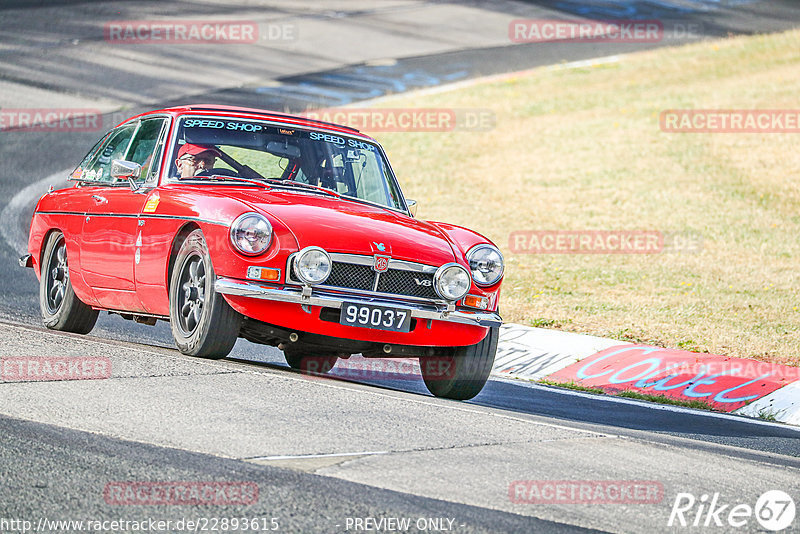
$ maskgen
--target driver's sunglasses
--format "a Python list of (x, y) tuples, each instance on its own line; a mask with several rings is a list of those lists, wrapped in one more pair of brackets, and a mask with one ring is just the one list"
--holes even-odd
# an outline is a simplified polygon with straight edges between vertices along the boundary
[(190, 161), (194, 163), (201, 161), (208, 165), (213, 165), (217, 158), (214, 156), (206, 156), (202, 157), (188, 155), (179, 159), (182, 161)]

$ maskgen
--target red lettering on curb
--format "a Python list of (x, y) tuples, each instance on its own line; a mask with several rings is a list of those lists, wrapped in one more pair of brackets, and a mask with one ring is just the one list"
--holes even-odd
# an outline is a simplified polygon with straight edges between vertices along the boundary
[(585, 386), (596, 387), (612, 392), (635, 391), (640, 393), (665, 396), (687, 401), (702, 401), (721, 411), (731, 412), (800, 378), (800, 367), (796, 367), (722, 356), (639, 345), (622, 345), (607, 349), (580, 361), (548, 376), (549, 380), (575, 382)]

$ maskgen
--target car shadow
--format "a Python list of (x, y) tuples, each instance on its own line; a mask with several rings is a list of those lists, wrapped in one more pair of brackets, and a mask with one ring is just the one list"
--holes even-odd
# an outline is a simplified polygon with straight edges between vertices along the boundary
[[(466, 403), (510, 412), (561, 420), (572, 423), (603, 426), (605, 432), (641, 431), (688, 438), (737, 447), (800, 457), (800, 428), (775, 424), (764, 424), (760, 420), (686, 408), (674, 409), (655, 403), (575, 392), (567, 389), (492, 377), (479, 395)], [(340, 362), (329, 374), (307, 377), (311, 380), (331, 380), (363, 385), (387, 390), (431, 396), (420, 376), (403, 368), (402, 360), (398, 360), (374, 359), (380, 363), (380, 369), (355, 365), (346, 366)], [(227, 360), (299, 374), (281, 362), (260, 362), (242, 358), (229, 358)], [(356, 362), (364, 360), (353, 358)]]

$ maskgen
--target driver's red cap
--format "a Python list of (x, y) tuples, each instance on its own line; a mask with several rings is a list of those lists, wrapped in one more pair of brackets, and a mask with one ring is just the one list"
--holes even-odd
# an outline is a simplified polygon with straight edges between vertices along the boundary
[(198, 145), (189, 143), (185, 143), (179, 150), (177, 155), (177, 159), (179, 159), (185, 155), (192, 155), (192, 156), (200, 154), (204, 152), (211, 152), (215, 154), (215, 156), (220, 156), (219, 152), (215, 148), (202, 145)]

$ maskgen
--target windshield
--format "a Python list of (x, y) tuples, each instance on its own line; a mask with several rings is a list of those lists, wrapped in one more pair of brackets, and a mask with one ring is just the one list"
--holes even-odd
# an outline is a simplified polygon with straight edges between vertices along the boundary
[(242, 179), (263, 181), (271, 186), (295, 189), (308, 193), (316, 191), (357, 199), (399, 210), (406, 210), (400, 192), (379, 149), (375, 144), (338, 134), (276, 126), (262, 121), (215, 117), (184, 117), (178, 122), (177, 139), (169, 174), (170, 178), (200, 182), (219, 183), (220, 176), (233, 180)]

